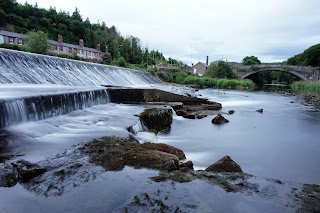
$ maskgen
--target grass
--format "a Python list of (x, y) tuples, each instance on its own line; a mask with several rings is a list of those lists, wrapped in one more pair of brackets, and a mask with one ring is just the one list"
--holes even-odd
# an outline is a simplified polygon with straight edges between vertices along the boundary
[(320, 92), (320, 82), (315, 83), (313, 82), (308, 82), (300, 81), (298, 82), (294, 82), (291, 86), (293, 89), (302, 90), (315, 91)]
[(166, 73), (161, 72), (157, 75), (163, 80), (172, 83), (174, 83), (186, 85), (190, 85), (195, 84), (200, 86), (201, 87), (210, 87), (218, 88), (239, 89), (252, 89), (255, 87), (254, 83), (250, 80), (227, 79), (219, 79), (208, 77), (200, 77), (193, 75), (190, 73), (183, 71), (176, 71), (178, 72)]

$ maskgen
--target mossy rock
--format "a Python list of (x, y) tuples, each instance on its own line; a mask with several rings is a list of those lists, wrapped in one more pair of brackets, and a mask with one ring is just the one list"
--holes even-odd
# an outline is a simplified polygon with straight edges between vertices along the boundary
[(145, 110), (140, 114), (140, 118), (144, 123), (146, 125), (148, 129), (152, 129), (156, 131), (157, 132), (168, 129), (171, 127), (172, 122), (173, 118), (172, 113), (172, 109), (160, 108), (150, 108)]

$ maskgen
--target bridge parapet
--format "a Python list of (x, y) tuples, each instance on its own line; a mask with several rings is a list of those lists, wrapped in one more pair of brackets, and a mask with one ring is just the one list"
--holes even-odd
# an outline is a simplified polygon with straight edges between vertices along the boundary
[(257, 65), (246, 66), (241, 64), (230, 64), (233, 70), (237, 75), (243, 79), (249, 76), (258, 72), (269, 71), (273, 71), (286, 72), (296, 76), (306, 81), (315, 82), (320, 82), (320, 67), (307, 67), (303, 66), (281, 65), (271, 65), (267, 64)]

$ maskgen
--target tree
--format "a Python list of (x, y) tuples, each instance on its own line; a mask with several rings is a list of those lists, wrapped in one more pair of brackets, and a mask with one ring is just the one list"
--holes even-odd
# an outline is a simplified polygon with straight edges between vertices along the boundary
[(245, 65), (256, 65), (261, 64), (261, 62), (257, 57), (253, 56), (247, 56), (242, 60), (242, 64)]
[(287, 62), (288, 65), (295, 65), (308, 66), (312, 66), (317, 67), (315, 66), (320, 66), (320, 44), (317, 44), (312, 46), (307, 49), (302, 53), (296, 55), (288, 59)]
[(112, 57), (110, 53), (103, 53), (101, 57), (104, 64), (111, 64), (112, 60)]
[(219, 78), (236, 79), (237, 77), (237, 76), (233, 71), (231, 67), (225, 62), (223, 61), (219, 61), (218, 64), (210, 64), (207, 71), (206, 70), (205, 76), (211, 77), (214, 78)]
[(27, 33), (25, 40), (27, 44), (27, 50), (34, 53), (45, 54), (49, 53), (48, 52), (49, 45), (48, 42), (48, 38), (47, 34), (41, 31), (37, 31), (39, 32), (31, 32)]

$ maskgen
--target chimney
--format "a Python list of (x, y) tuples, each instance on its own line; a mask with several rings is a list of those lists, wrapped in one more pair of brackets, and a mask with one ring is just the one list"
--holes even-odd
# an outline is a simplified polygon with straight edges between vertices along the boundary
[(63, 41), (63, 36), (59, 34), (58, 35), (58, 42), (62, 43)]
[(84, 47), (84, 43), (83, 39), (80, 39), (79, 41), (79, 45), (80, 47)]
[(209, 58), (210, 57), (206, 56), (206, 64), (209, 65)]
[(100, 44), (97, 44), (96, 47), (97, 50), (100, 50)]

